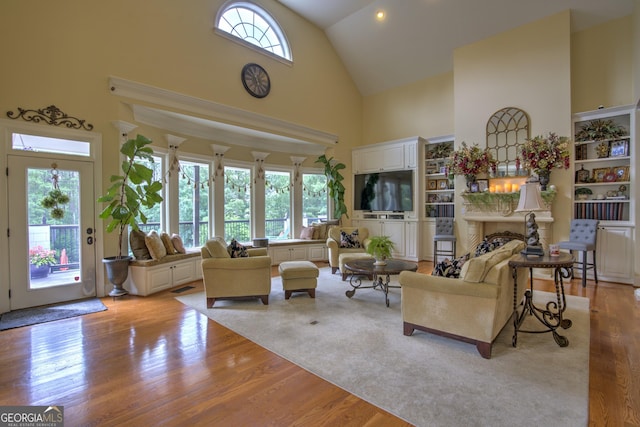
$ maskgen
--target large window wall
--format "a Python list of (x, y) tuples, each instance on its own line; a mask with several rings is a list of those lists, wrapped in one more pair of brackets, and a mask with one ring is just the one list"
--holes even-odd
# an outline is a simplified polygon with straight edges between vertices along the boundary
[[(183, 154), (167, 153), (160, 149), (155, 153), (153, 166), (157, 178), (163, 182), (163, 203), (144, 213), (148, 218), (148, 223), (139, 226), (145, 232), (154, 231), (180, 234), (187, 248), (200, 248), (210, 236), (223, 236), (227, 242), (233, 239), (243, 242), (248, 242), (257, 237), (267, 237), (271, 240), (297, 238), (301, 228), (319, 220), (327, 220), (328, 202), (325, 176), (319, 169), (311, 169), (300, 172), (294, 165), (286, 166), (265, 165), (261, 172), (256, 174), (256, 164), (228, 161), (219, 172), (213, 158), (200, 158)], [(215, 191), (222, 193), (221, 197), (215, 198)], [(178, 161), (172, 160), (174, 154)]]

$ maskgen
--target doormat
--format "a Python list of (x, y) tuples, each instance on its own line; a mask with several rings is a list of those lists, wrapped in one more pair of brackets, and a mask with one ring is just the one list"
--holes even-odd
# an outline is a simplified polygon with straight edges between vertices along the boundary
[(99, 298), (90, 298), (76, 301), (44, 306), (17, 310), (2, 314), (0, 317), (0, 330), (4, 330), (26, 326), (69, 318), (83, 315), (108, 310)]
[(176, 293), (181, 293), (194, 288), (194, 286), (186, 286), (179, 288), (171, 291), (171, 292)]

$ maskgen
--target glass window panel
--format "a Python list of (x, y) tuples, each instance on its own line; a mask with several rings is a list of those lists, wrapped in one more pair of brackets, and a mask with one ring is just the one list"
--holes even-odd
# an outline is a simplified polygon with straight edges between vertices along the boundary
[(234, 238), (239, 241), (251, 241), (251, 170), (246, 168), (225, 167), (224, 202), (224, 216), (225, 226), (224, 237), (227, 242)]
[(283, 31), (276, 23), (266, 12), (256, 5), (236, 4), (227, 5), (227, 10), (220, 17), (217, 24), (217, 28), (254, 45), (265, 50), (287, 59), (291, 59), (291, 54), (286, 44), (286, 40)]
[[(142, 223), (138, 224), (139, 228), (146, 233), (150, 232), (152, 230), (156, 230), (161, 231), (167, 229), (161, 222), (161, 213), (164, 207), (166, 200), (164, 193), (163, 195), (164, 200), (150, 209), (145, 207), (141, 207), (141, 212), (146, 216), (147, 220), (146, 224)], [(153, 155), (154, 163), (144, 160), (140, 160), (141, 163), (154, 170), (153, 180), (157, 180), (163, 183), (163, 161), (162, 157)]]
[(265, 237), (274, 240), (291, 238), (291, 187), (290, 172), (267, 171), (265, 175)]
[(24, 134), (14, 133), (12, 137), (12, 149), (17, 150), (54, 153), (90, 157), (90, 142), (70, 140)]
[(303, 174), (302, 208), (303, 214), (302, 222), (304, 226), (308, 226), (315, 222), (327, 219), (328, 206), (327, 189), (327, 180), (325, 174)]
[(207, 240), (209, 233), (209, 175), (209, 165), (206, 163), (200, 163), (181, 160), (180, 162), (179, 195), (178, 199), (179, 207), (179, 233), (186, 247), (191, 248), (201, 247)]

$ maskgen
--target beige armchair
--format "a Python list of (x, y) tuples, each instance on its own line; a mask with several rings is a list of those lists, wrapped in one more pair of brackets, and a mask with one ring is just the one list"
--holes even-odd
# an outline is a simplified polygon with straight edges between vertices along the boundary
[[(334, 226), (329, 229), (326, 243), (328, 248), (329, 260), (333, 275), (341, 267), (339, 263), (339, 258), (341, 254), (349, 253), (364, 254), (369, 235), (367, 228), (361, 227), (348, 227)], [(356, 230), (358, 230), (358, 239), (360, 244), (360, 248), (349, 248), (341, 247), (341, 232), (343, 231), (347, 234), (351, 235)], [(346, 272), (342, 271), (340, 272), (344, 274)]]
[[(440, 277), (420, 273), (404, 272), (400, 273), (402, 315), (405, 335), (411, 336), (415, 329), (475, 344), (482, 357), (490, 358), (493, 341), (512, 317), (513, 311), (514, 295), (512, 271), (508, 264), (510, 258), (519, 253), (525, 246), (524, 241), (514, 240), (493, 251), (471, 259), (464, 264), (459, 278)], [(521, 301), (528, 283), (527, 270), (520, 268), (517, 272), (517, 281), (518, 285), (517, 300)]]
[(227, 245), (223, 238), (216, 237), (207, 241), (201, 249), (202, 260), (201, 264), (204, 285), (208, 308), (212, 308), (217, 299), (236, 299), (244, 297), (253, 297), (260, 298), (263, 304), (267, 305), (271, 288), (271, 259), (267, 254), (267, 248), (253, 248), (247, 250), (249, 257), (231, 258), (227, 250)]

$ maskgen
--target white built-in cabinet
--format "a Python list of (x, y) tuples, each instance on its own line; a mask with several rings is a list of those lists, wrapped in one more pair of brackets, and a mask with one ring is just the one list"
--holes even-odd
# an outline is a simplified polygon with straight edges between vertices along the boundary
[[(634, 241), (636, 200), (635, 196), (638, 177), (636, 170), (638, 151), (635, 135), (635, 106), (621, 106), (579, 113), (573, 115), (575, 176), (573, 187), (573, 218), (599, 219), (599, 226), (597, 240), (597, 265), (598, 279), (602, 280), (626, 283), (633, 283), (636, 258)], [(624, 131), (621, 135), (611, 138), (591, 138), (591, 134), (584, 132), (596, 124), (605, 122), (621, 126)], [(582, 191), (591, 192), (586, 195), (578, 195)], [(589, 272), (589, 278), (594, 276)]]
[(201, 258), (199, 256), (191, 258), (183, 259), (170, 262), (166, 262), (152, 266), (141, 266), (131, 265), (129, 268), (129, 275), (124, 286), (131, 294), (135, 295), (146, 296), (154, 293), (197, 280), (202, 279), (201, 265)]
[(325, 243), (293, 243), (291, 244), (279, 244), (269, 246), (268, 252), (271, 257), (272, 265), (278, 265), (283, 262), (292, 261), (301, 261), (305, 260), (310, 261), (328, 261), (328, 251)]
[(379, 217), (375, 219), (360, 219), (352, 221), (352, 225), (356, 227), (366, 227), (370, 236), (388, 236), (394, 244), (395, 248), (394, 248), (392, 256), (396, 258), (406, 258), (405, 231), (406, 226), (404, 220), (391, 220)]
[(421, 223), (418, 219), (424, 203), (422, 182), (423, 168), (421, 161), (426, 140), (420, 137), (412, 137), (370, 145), (352, 150), (353, 174), (360, 174), (399, 170), (414, 170), (413, 189), (414, 196), (413, 203), (414, 210), (409, 212), (380, 212), (354, 211), (352, 217), (352, 225), (358, 227), (366, 227), (371, 235), (385, 235), (390, 237), (395, 246), (393, 257), (397, 258), (417, 261), (421, 259), (420, 236)]

